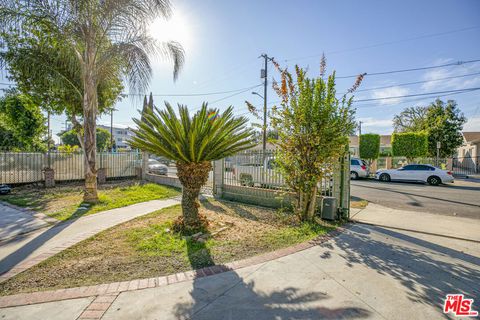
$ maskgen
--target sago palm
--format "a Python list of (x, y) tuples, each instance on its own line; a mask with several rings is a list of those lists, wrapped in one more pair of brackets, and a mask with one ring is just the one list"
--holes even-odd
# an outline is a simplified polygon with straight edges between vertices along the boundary
[[(110, 79), (121, 76), (128, 81), (131, 93), (145, 91), (152, 74), (150, 54), (159, 54), (172, 60), (174, 65), (174, 78), (176, 78), (184, 60), (183, 48), (173, 41), (159, 45), (149, 36), (148, 26), (154, 18), (160, 17), (167, 18), (172, 14), (169, 0), (0, 0), (0, 31), (8, 34), (13, 32), (30, 39), (35, 42), (39, 42), (38, 38), (32, 31), (31, 26), (36, 26), (41, 29), (34, 31), (43, 33), (61, 45), (61, 69), (77, 70), (80, 77), (82, 100), (85, 166), (85, 188), (84, 201), (97, 201), (96, 168), (96, 119), (98, 114), (99, 84), (110, 83)], [(31, 64), (32, 69), (43, 65), (43, 61)]]
[(207, 104), (203, 104), (201, 109), (191, 117), (186, 106), (178, 106), (179, 118), (170, 104), (166, 103), (166, 109), (160, 110), (156, 107), (154, 111), (148, 110), (143, 117), (143, 122), (137, 119), (133, 119), (139, 128), (135, 131), (135, 135), (130, 142), (131, 146), (175, 161), (177, 166), (177, 175), (183, 187), (181, 204), (183, 219), (179, 222), (184, 231), (190, 232), (204, 228), (203, 220), (199, 215), (199, 206), (198, 197), (202, 186), (206, 183), (211, 167), (211, 162), (230, 156), (253, 146), (252, 133), (246, 126), (247, 118), (234, 116), (232, 107), (227, 108), (223, 113), (219, 114), (218, 110), (207, 109)]

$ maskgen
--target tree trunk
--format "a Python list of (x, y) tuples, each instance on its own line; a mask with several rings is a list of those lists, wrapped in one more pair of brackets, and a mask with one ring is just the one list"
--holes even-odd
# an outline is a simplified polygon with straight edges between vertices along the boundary
[(316, 183), (311, 193), (310, 198), (308, 209), (307, 216), (308, 221), (313, 221), (316, 209), (317, 192), (318, 188)]
[(93, 57), (89, 58), (85, 65), (84, 76), (84, 97), (83, 101), (84, 121), (84, 156), (85, 178), (85, 182), (84, 201), (89, 202), (98, 202), (97, 185), (96, 158), (96, 118), (98, 107), (97, 86), (94, 68)]
[(212, 167), (209, 161), (197, 163), (189, 163), (177, 162), (177, 175), (183, 187), (182, 196), (182, 203), (181, 201), (182, 208), (183, 222), (186, 227), (196, 228), (196, 227), (201, 225), (201, 221), (199, 217), (199, 210), (200, 205), (198, 199), (201, 187), (207, 182), (209, 173)]

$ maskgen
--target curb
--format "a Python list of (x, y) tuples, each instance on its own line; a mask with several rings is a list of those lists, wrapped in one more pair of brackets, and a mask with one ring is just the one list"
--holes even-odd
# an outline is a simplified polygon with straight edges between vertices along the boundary
[[(335, 237), (342, 233), (346, 227), (337, 227), (337, 229), (333, 230), (310, 241), (302, 243), (286, 248), (222, 265), (216, 265), (199, 269), (158, 277), (110, 283), (48, 291), (42, 291), (30, 293), (26, 293), (0, 297), (0, 308), (12, 307), (64, 300), (89, 297), (93, 296), (97, 297), (85, 310), (78, 319), (100, 319), (115, 299), (109, 298), (104, 298), (104, 296), (117, 296), (122, 292), (139, 290), (143, 289), (167, 286), (173, 284), (210, 276), (243, 268), (263, 263), (314, 247)], [(103, 301), (97, 301), (98, 298)]]

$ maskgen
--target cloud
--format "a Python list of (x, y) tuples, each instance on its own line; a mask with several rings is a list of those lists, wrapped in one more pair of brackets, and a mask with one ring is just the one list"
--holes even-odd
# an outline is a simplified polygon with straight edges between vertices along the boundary
[(469, 118), (467, 122), (464, 126), (463, 131), (480, 131), (480, 116), (477, 117)]
[[(422, 84), (422, 89), (425, 91), (438, 91), (453, 90), (476, 87), (480, 85), (480, 75), (469, 76), (443, 80), (438, 80), (445, 78), (464, 75), (478, 72), (480, 67), (480, 63), (471, 63), (462, 65), (430, 70), (424, 73), (422, 80), (431, 81)], [(438, 65), (443, 63), (434, 63)]]
[[(395, 86), (389, 88), (373, 90), (371, 98), (378, 99), (382, 98), (406, 95), (409, 93), (409, 89), (408, 89), (404, 87)], [(378, 104), (388, 105), (389, 104), (396, 104), (400, 103), (403, 99), (404, 98), (395, 98), (397, 99), (392, 99), (378, 100)]]
[(357, 121), (361, 121), (362, 123), (362, 133), (371, 133), (386, 134), (390, 134), (393, 130), (392, 120), (390, 119), (377, 119), (370, 117), (366, 117), (362, 118), (357, 118)]

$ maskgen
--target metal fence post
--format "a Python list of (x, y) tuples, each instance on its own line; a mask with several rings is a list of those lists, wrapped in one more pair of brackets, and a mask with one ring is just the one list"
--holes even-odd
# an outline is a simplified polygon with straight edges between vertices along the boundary
[(225, 172), (224, 165), (224, 159), (222, 159), (213, 162), (213, 194), (215, 198), (221, 198), (223, 194), (224, 172)]

